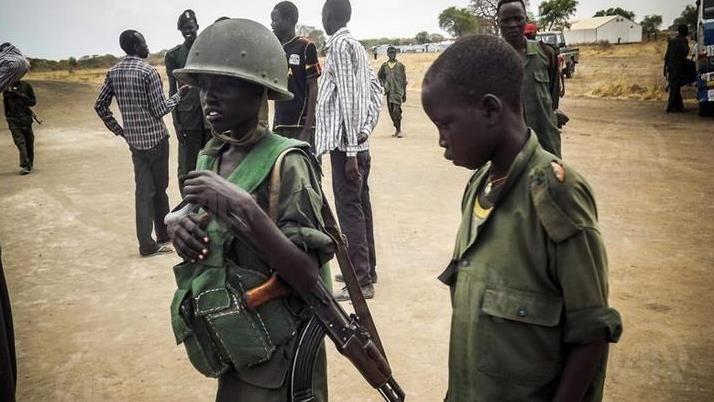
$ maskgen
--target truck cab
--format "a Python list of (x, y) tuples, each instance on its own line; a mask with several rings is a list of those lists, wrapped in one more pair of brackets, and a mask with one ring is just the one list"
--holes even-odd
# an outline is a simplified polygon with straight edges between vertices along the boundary
[(699, 104), (699, 114), (703, 116), (710, 116), (714, 115), (714, 0), (697, 0), (698, 12), (697, 34), (696, 57), (697, 85), (697, 97)]
[(566, 43), (564, 35), (562, 32), (552, 31), (554, 32), (545, 32), (537, 33), (536, 39), (544, 43), (552, 46), (558, 50), (561, 66), (561, 73), (567, 78), (571, 78), (575, 72), (576, 64), (579, 64), (579, 49), (575, 48), (569, 48)]

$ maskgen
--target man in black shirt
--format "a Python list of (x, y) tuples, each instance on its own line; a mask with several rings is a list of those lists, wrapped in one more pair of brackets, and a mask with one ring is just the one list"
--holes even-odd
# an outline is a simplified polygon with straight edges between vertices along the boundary
[(681, 94), (681, 87), (683, 84), (684, 72), (684, 68), (689, 52), (689, 43), (687, 37), (688, 33), (688, 29), (687, 25), (681, 24), (678, 28), (678, 36), (669, 41), (664, 60), (664, 73), (668, 80), (669, 88), (669, 97), (666, 112), (671, 113), (684, 112), (683, 100)]
[[(189, 172), (195, 170), (198, 154), (211, 137), (210, 130), (205, 122), (197, 88), (192, 88), (182, 98), (172, 114), (177, 138), (179, 143), (178, 158), (178, 166), (179, 188), (183, 195), (183, 177)], [(166, 70), (169, 81), (169, 94), (173, 96), (178, 90), (177, 82), (173, 74), (174, 70), (184, 67), (191, 48), (197, 36), (198, 24), (194, 11), (189, 9), (184, 11), (179, 17), (177, 27), (185, 39), (183, 44), (178, 45), (167, 52), (165, 59)]]
[(282, 136), (298, 139), (310, 143), (314, 147), (315, 115), (318, 85), (317, 80), (321, 73), (321, 69), (318, 59), (316, 46), (309, 39), (297, 36), (295, 30), (298, 19), (298, 9), (292, 2), (284, 1), (277, 4), (271, 13), (272, 29), (275, 34), (283, 45), (288, 63), (288, 88), (295, 96), (291, 101), (275, 101), (274, 131)]
[(3, 94), (3, 99), (5, 114), (14, 142), (18, 149), (20, 157), (20, 165), (21, 169), (20, 174), (25, 175), (30, 173), (33, 169), (34, 157), (34, 135), (32, 127), (33, 119), (33, 113), (31, 109), (36, 103), (36, 98), (32, 87), (27, 81), (17, 81), (8, 88)]

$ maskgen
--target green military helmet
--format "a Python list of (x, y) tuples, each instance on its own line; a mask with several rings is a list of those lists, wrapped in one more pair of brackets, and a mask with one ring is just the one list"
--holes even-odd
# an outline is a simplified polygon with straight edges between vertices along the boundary
[(291, 100), (294, 96), (288, 89), (288, 66), (283, 48), (276, 36), (266, 27), (254, 21), (246, 19), (229, 19), (213, 23), (199, 35), (192, 46), (184, 68), (175, 70), (174, 75), (179, 81), (192, 86), (197, 86), (198, 74), (212, 74), (238, 78), (268, 88), (268, 98), (272, 100)]

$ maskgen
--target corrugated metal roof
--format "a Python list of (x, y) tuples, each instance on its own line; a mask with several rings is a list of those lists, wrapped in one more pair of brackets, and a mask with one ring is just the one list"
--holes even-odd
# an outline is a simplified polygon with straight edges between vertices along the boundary
[(596, 29), (604, 25), (617, 18), (625, 18), (620, 16), (613, 16), (595, 17), (581, 20), (573, 21), (569, 30), (587, 30)]

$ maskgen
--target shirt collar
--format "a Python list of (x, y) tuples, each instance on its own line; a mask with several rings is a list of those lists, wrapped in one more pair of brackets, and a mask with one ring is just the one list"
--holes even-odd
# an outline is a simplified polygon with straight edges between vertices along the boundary
[(499, 199), (503, 199), (516, 182), (518, 182), (521, 175), (522, 175), (536, 151), (538, 144), (537, 136), (532, 129), (528, 129), (528, 138), (523, 147), (512, 163), (508, 173), (508, 178), (505, 183), (500, 196)]
[(343, 27), (338, 30), (331, 36), (328, 39), (325, 46), (327, 48), (331, 47), (334, 43), (335, 41), (342, 37), (350, 34), (350, 32), (348, 28), (347, 27)]

